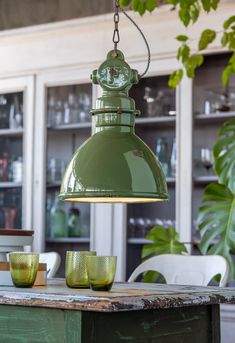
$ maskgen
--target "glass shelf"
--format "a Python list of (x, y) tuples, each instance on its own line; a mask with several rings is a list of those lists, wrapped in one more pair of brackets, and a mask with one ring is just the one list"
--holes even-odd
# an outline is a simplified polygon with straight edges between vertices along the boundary
[(175, 178), (171, 177), (166, 177), (166, 181), (168, 185), (172, 185), (175, 184)]
[(0, 182), (0, 189), (3, 188), (18, 188), (22, 187), (22, 183), (12, 182)]
[(149, 125), (156, 124), (160, 124), (168, 126), (173, 125), (175, 124), (176, 118), (175, 116), (163, 116), (161, 117), (137, 117), (135, 121), (136, 125), (148, 126)]
[(197, 123), (199, 122), (211, 124), (209, 123), (220, 123), (226, 120), (233, 118), (235, 118), (235, 113), (234, 111), (232, 112), (220, 112), (208, 115), (202, 114), (195, 115), (194, 118)]
[(127, 242), (129, 243), (127, 244), (134, 244), (139, 245), (137, 244), (141, 245), (153, 243), (151, 241), (143, 238), (128, 238)]
[(218, 177), (215, 175), (207, 175), (209, 176), (204, 176), (194, 177), (194, 184), (203, 184), (201, 185), (206, 184), (212, 182), (216, 182), (218, 181)]
[(90, 238), (88, 237), (66, 237), (64, 238), (47, 238), (46, 241), (48, 243), (75, 243), (73, 244), (78, 243), (88, 243), (90, 242)]
[(92, 125), (92, 123), (90, 122), (83, 122), (85, 123), (81, 123), (71, 124), (61, 125), (53, 127), (48, 126), (49, 133), (51, 131), (55, 132), (56, 131), (73, 131), (79, 129), (84, 129), (88, 128), (91, 129)]
[(0, 129), (0, 136), (22, 136), (24, 131), (22, 127), (21, 129)]
[(47, 183), (47, 188), (59, 188), (61, 185), (61, 181), (57, 181), (52, 183)]

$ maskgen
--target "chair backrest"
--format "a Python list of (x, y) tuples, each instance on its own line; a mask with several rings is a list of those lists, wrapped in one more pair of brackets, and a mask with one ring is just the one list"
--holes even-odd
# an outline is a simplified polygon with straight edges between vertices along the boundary
[(205, 256), (191, 255), (164, 254), (162, 255), (155, 256), (145, 261), (136, 268), (128, 280), (129, 283), (135, 281), (138, 276), (144, 272), (149, 271), (157, 271), (165, 277), (167, 284), (195, 285), (202, 286), (206, 286), (216, 274), (220, 274), (221, 277), (219, 286), (224, 287), (227, 282), (229, 274), (229, 268), (227, 260), (223, 257), (219, 255), (209, 255)]
[(59, 254), (56, 252), (46, 252), (44, 253), (40, 253), (39, 260), (40, 263), (46, 263), (47, 265), (47, 278), (53, 278), (59, 268), (61, 262), (61, 258)]

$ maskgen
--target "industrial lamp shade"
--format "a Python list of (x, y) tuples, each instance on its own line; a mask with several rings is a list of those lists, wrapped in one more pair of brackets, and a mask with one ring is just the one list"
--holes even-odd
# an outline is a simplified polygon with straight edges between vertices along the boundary
[(95, 132), (75, 153), (67, 167), (63, 178), (59, 197), (63, 200), (75, 202), (101, 202), (130, 203), (155, 202), (168, 199), (166, 180), (160, 163), (154, 154), (142, 140), (135, 135), (134, 128), (135, 117), (138, 112), (135, 108), (135, 103), (127, 94), (133, 83), (138, 83), (138, 75), (136, 70), (132, 70), (124, 60), (122, 52), (118, 50), (108, 52), (107, 59), (92, 75), (92, 83), (99, 84), (103, 89), (103, 96), (96, 101), (96, 108), (92, 110), (95, 120)]

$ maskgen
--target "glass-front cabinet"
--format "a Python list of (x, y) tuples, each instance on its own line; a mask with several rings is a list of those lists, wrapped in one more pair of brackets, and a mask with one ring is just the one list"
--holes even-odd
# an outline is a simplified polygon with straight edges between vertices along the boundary
[[(33, 121), (34, 117), (33, 104), (33, 100), (34, 84), (33, 77), (23, 77), (21, 78), (13, 78), (0, 81), (0, 228), (11, 229), (32, 229), (32, 163)], [(28, 147), (29, 141), (31, 142)]]
[(136, 106), (141, 112), (141, 116), (136, 118), (135, 130), (137, 135), (147, 144), (156, 155), (160, 161), (166, 177), (170, 201), (164, 202), (141, 204), (127, 204), (127, 262), (126, 277), (128, 278), (136, 266), (141, 263), (141, 254), (142, 246), (148, 242), (145, 238), (150, 229), (155, 225), (159, 225), (165, 227), (171, 226), (176, 227), (175, 202), (175, 188), (177, 156), (176, 151), (176, 101), (175, 90), (168, 88), (168, 75), (160, 76), (148, 77), (141, 79), (138, 85), (133, 87), (130, 94), (135, 100)]
[(75, 77), (68, 72), (60, 81), (58, 73), (53, 80), (47, 74), (43, 82), (41, 91), (44, 111), (44, 115), (41, 119), (41, 123), (44, 127), (44, 139), (43, 143), (45, 154), (41, 150), (41, 158), (44, 168), (38, 175), (38, 179), (44, 189), (43, 196), (43, 220), (41, 220), (41, 226), (43, 229), (43, 235), (41, 239), (40, 249), (47, 251), (56, 251), (61, 255), (62, 259), (61, 267), (59, 271), (59, 276), (64, 276), (65, 260), (65, 255), (67, 250), (89, 250), (90, 242), (90, 219), (91, 213), (89, 204), (65, 202), (59, 200), (58, 196), (60, 189), (61, 180), (65, 169), (72, 156), (77, 149), (91, 134), (92, 123), (90, 111), (92, 104), (92, 86), (90, 82), (73, 78)]
[(207, 184), (217, 181), (213, 168), (213, 154), (212, 149), (218, 132), (225, 121), (231, 118), (235, 118), (235, 81), (232, 77), (227, 87), (223, 87), (221, 81), (221, 76), (224, 68), (231, 54), (224, 53), (214, 55), (206, 56), (203, 66), (197, 71), (193, 86), (193, 145), (192, 152), (193, 176), (192, 199), (192, 242), (197, 243), (200, 237), (200, 233), (198, 229), (196, 220), (199, 207), (201, 203), (203, 191)]

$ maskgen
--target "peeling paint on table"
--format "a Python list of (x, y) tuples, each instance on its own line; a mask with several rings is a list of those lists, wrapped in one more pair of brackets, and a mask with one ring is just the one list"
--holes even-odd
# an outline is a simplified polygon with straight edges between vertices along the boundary
[(0, 342), (17, 343), (114, 343), (122, 342), (139, 343), (220, 343), (219, 303), (235, 303), (235, 288), (179, 286), (137, 283), (115, 283), (111, 292), (97, 292), (87, 289), (73, 289), (67, 288), (63, 279), (49, 280), (47, 287), (36, 287), (29, 289), (25, 289), (10, 287), (0, 287)]

